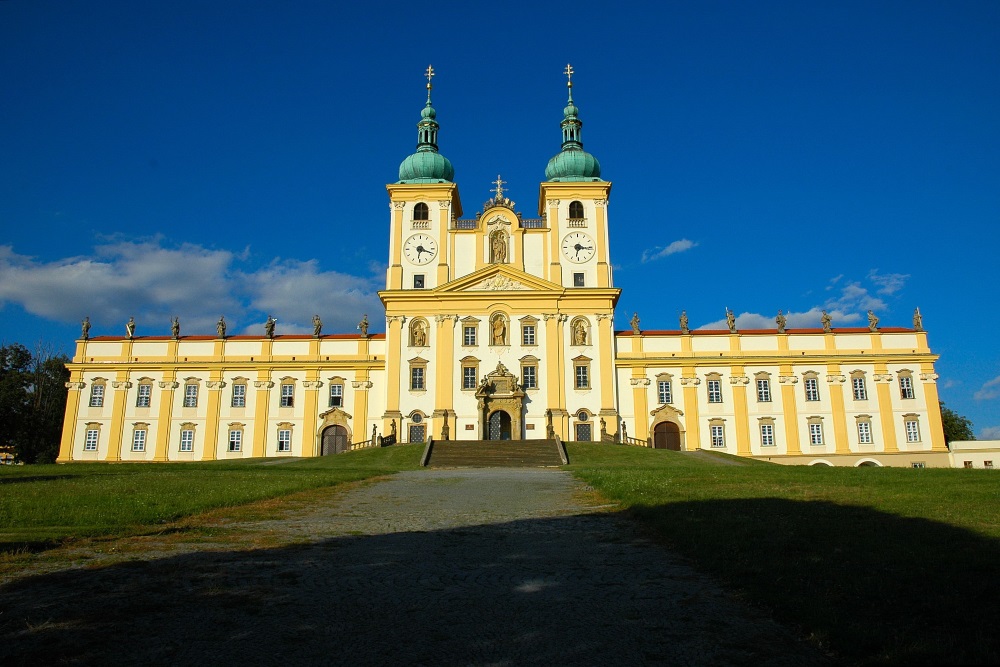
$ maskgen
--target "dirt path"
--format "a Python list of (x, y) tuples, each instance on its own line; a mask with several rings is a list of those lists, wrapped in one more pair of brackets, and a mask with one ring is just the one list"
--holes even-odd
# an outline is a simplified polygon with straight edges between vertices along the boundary
[[(524, 469), (408, 471), (378, 483), (305, 494), (268, 519), (218, 522), (218, 529), (79, 546), (63, 554), (62, 571), (16, 578), (0, 587), (0, 664), (117, 664), (140, 661), (155, 664), (350, 664), (502, 665), (569, 664), (820, 665), (822, 657), (783, 628), (732, 601), (705, 578), (641, 534), (564, 471)], [(53, 555), (39, 559), (34, 571), (53, 569), (57, 560)], [(68, 554), (82, 565), (66, 570)]]

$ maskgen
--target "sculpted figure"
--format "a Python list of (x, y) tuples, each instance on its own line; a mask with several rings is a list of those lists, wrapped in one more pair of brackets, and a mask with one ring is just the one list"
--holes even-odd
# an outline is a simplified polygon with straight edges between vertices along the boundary
[(135, 332), (135, 324), (134, 317), (130, 317), (126, 324), (127, 338), (134, 338)]
[(873, 332), (878, 329), (879, 318), (874, 314), (872, 310), (868, 310), (867, 314), (869, 330)]
[(587, 341), (587, 335), (586, 326), (583, 321), (577, 321), (574, 326), (573, 339), (573, 345), (586, 345)]
[(419, 347), (426, 346), (426, 332), (423, 323), (419, 320), (413, 324), (413, 345)]
[(221, 316), (217, 323), (217, 333), (219, 338), (226, 338), (226, 323), (224, 317), (225, 316)]
[(362, 319), (360, 323), (359, 321), (358, 328), (360, 331), (362, 336), (367, 337), (368, 333), (369, 322), (366, 314), (364, 314)]
[(688, 316), (686, 314), (686, 310), (682, 310), (680, 317), (680, 327), (682, 334), (686, 334), (690, 333)]
[(265, 323), (265, 334), (267, 338), (273, 338), (276, 321), (276, 319), (269, 315), (267, 320)]
[(392, 420), (391, 421), (391, 434), (394, 438), (397, 434), (397, 428), (395, 419), (394, 419)]
[(81, 323), (81, 338), (85, 340), (89, 339), (89, 333), (91, 326), (89, 316), (86, 316)]
[(319, 315), (315, 314), (312, 319), (313, 327), (313, 335), (318, 338), (321, 334), (322, 328), (322, 322)]
[(498, 315), (494, 319), (492, 325), (492, 333), (493, 345), (506, 345), (506, 324), (504, 318)]
[(732, 310), (727, 308), (726, 313), (726, 320), (728, 328), (731, 333), (736, 333), (736, 327), (735, 316)]
[(826, 310), (822, 310), (821, 321), (823, 328), (824, 332), (832, 332), (832, 319)]
[(632, 328), (633, 334), (638, 335), (640, 334), (640, 319), (637, 313), (638, 312), (634, 312), (632, 319), (630, 320), (630, 324)]
[(627, 441), (628, 435), (627, 436), (626, 422), (623, 420), (621, 423), (621, 438), (623, 442)]
[(922, 316), (920, 312), (919, 307), (917, 307), (914, 312), (913, 319), (913, 328), (917, 331), (923, 331)]
[(171, 334), (174, 339), (179, 338), (180, 332), (179, 317), (175, 316), (172, 321), (171, 328)]
[(501, 230), (498, 230), (493, 233), (491, 245), (492, 263), (506, 263), (507, 247), (506, 238), (504, 234)]
[(374, 423), (373, 425), (371, 439), (373, 443), (376, 441), (377, 437), (377, 427)]
[(785, 333), (786, 323), (786, 318), (783, 314), (782, 310), (779, 309), (776, 321), (778, 333)]

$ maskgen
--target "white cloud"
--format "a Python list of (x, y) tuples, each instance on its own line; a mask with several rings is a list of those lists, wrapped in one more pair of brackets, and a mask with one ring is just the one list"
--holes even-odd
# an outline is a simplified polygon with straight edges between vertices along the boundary
[(867, 278), (878, 287), (877, 294), (893, 295), (904, 287), (906, 282), (910, 275), (906, 274), (893, 273), (889, 274), (879, 274), (877, 269), (873, 269), (868, 273)]
[[(760, 329), (773, 329), (777, 328), (776, 319), (777, 312), (773, 315), (764, 315), (757, 313), (743, 312), (736, 317), (736, 326), (737, 330)], [(800, 328), (817, 328), (822, 326), (821, 321), (822, 309), (815, 307), (808, 311), (802, 312), (785, 312), (786, 322), (786, 327), (791, 329)], [(862, 316), (857, 313), (846, 313), (834, 310), (828, 311), (833, 321), (833, 326), (843, 325), (858, 321)], [(698, 329), (728, 329), (725, 317), (698, 327)]]
[(981, 429), (977, 437), (981, 440), (1000, 440), (1000, 426), (992, 426), (990, 427), (985, 427)]
[(839, 274), (831, 279), (830, 278), (829, 284), (825, 288), (826, 292), (831, 290), (834, 289), (835, 285), (844, 277), (844, 274)]
[(998, 376), (984, 383), (980, 389), (974, 395), (974, 399), (979, 400), (991, 400), (1000, 397), (1000, 376)]
[[(93, 256), (78, 256), (47, 262), (15, 253), (11, 246), (0, 246), (0, 308), (6, 303), (16, 303), (29, 312), (54, 321), (75, 322), (88, 315), (94, 324), (93, 335), (118, 332), (130, 315), (136, 318), (138, 335), (168, 334), (172, 315), (180, 316), (183, 334), (213, 333), (219, 316), (224, 314), (231, 330), (262, 331), (264, 320), (269, 313), (280, 320), (279, 333), (312, 332), (311, 319), (314, 312), (322, 315), (325, 332), (352, 331), (364, 312), (375, 323), (382, 316), (375, 279), (319, 270), (316, 261), (275, 260), (259, 270), (241, 270), (235, 265), (249, 259), (248, 247), (237, 254), (227, 250), (213, 250), (191, 244), (167, 248), (161, 238), (138, 242), (116, 241), (95, 247)], [(258, 324), (246, 325), (247, 318), (260, 319)]]
[(825, 306), (828, 311), (834, 311), (849, 312), (857, 310), (866, 311), (870, 309), (874, 311), (883, 310), (887, 308), (886, 302), (879, 298), (871, 295), (858, 281), (846, 283), (842, 288), (838, 297), (827, 300)]
[(657, 246), (651, 249), (644, 250), (640, 262), (644, 263), (657, 260), (670, 255), (686, 251), (698, 245), (697, 243), (687, 239), (681, 239), (672, 242), (665, 247)]

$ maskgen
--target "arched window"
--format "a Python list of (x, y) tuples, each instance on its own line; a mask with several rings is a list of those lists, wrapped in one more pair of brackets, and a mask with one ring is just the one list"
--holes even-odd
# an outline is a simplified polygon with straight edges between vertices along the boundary
[(579, 201), (572, 201), (569, 205), (569, 219), (584, 219), (584, 209), (582, 203)]
[(425, 221), (429, 220), (429, 209), (426, 203), (421, 203), (415, 204), (413, 211), (413, 220)]

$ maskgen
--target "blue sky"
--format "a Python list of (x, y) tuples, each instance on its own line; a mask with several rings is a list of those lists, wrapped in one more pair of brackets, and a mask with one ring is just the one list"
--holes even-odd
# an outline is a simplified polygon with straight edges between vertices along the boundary
[(329, 331), (351, 331), (364, 312), (383, 330), (377, 296), (387, 260), (388, 207), (384, 184), (397, 180), (398, 163), (414, 149), (426, 67), (433, 63), (441, 152), (453, 162), (467, 217), (480, 209), (498, 172), (526, 217), (534, 217), (546, 161), (559, 150), (566, 62), (572, 63), (585, 147), (601, 160), (603, 177), (614, 183), (609, 211), (616, 285), (622, 288), (617, 328), (639, 311), (644, 328), (674, 328), (684, 308), (693, 327), (717, 324), (731, 307), (741, 327), (770, 326), (779, 307), (790, 314), (790, 325), (817, 326), (819, 308), (834, 312), (834, 326), (860, 325), (872, 307), (886, 326), (908, 326), (918, 305), (938, 361), (942, 399), (973, 421), (980, 436), (1000, 437), (1000, 311), (996, 262), (1000, 231), (1000, 2), (781, 2), (543, 3), (247, 1), (1, 0), (0, 11), (0, 315), (4, 342), (44, 340), (69, 353), (84, 314), (93, 320), (92, 335), (124, 333), (124, 321), (134, 314), (139, 335), (169, 333), (169, 317), (178, 315), (185, 334), (210, 333), (223, 312), (233, 332), (259, 332), (268, 313), (278, 318), (278, 333), (308, 330), (311, 314), (320, 312)]

